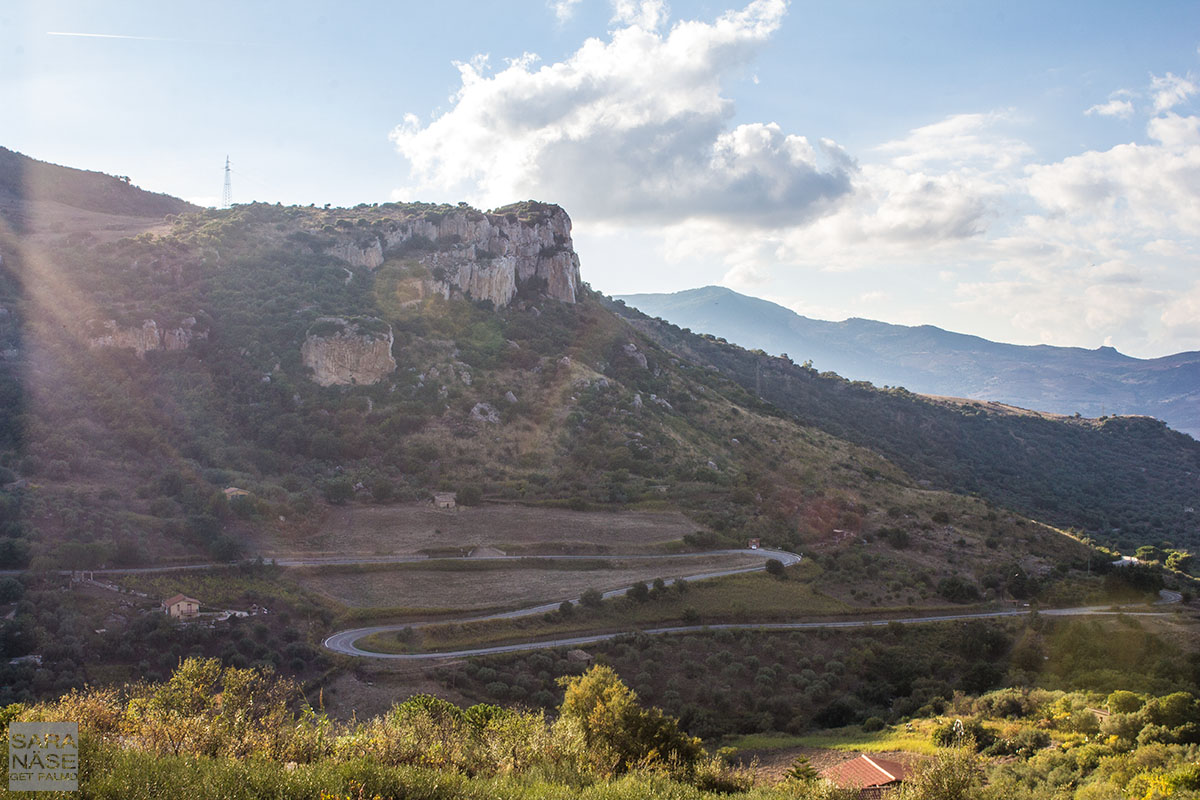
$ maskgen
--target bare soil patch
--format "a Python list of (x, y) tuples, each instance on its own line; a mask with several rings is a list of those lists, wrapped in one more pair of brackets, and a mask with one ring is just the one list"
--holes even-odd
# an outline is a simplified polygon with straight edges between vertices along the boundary
[(623, 554), (649, 552), (700, 527), (678, 512), (576, 512), (567, 510), (495, 505), (439, 510), (424, 502), (389, 506), (351, 506), (334, 509), (319, 528), (311, 534), (299, 533), (295, 540), (263, 542), (264, 558), (326, 554), (417, 554), (466, 555), (475, 548), (490, 547), (512, 554)]

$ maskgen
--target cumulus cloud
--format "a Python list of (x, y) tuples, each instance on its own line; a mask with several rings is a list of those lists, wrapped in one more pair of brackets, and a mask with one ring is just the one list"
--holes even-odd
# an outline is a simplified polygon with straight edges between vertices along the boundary
[[(1200, 329), (1200, 286), (1192, 277), (1200, 239), (1200, 120), (1185, 105), (1200, 92), (1192, 75), (1153, 76), (1140, 93), (1117, 91), (1084, 114), (1129, 119), (1144, 113), (1144, 134), (1138, 140), (1046, 161), (1037, 159), (1019, 114), (1003, 109), (950, 115), (854, 155), (830, 140), (808, 138), (771, 121), (736, 121), (730, 87), (749, 76), (755, 59), (784, 21), (785, 0), (757, 0), (710, 21), (672, 21), (660, 0), (613, 0), (612, 30), (554, 64), (525, 53), (493, 70), (482, 56), (458, 65), (461, 82), (446, 111), (428, 120), (407, 114), (391, 138), (410, 163), (412, 184), (399, 197), (465, 199), (487, 207), (530, 197), (562, 203), (578, 222), (605, 241), (637, 240), (628, 275), (665, 262), (687, 268), (694, 284), (720, 281), (813, 313), (852, 315), (863, 302), (895, 307), (897, 316), (1015, 341), (1094, 346), (1108, 340), (1134, 351), (1194, 349)], [(808, 297), (813, 274), (821, 285), (843, 284), (841, 296)], [(569, 15), (575, 0), (558, 0), (549, 7)], [(624, 267), (614, 266), (611, 247), (604, 267), (611, 275)], [(853, 279), (828, 274), (854, 271)]]
[(1151, 87), (1153, 94), (1153, 106), (1156, 113), (1168, 110), (1182, 103), (1199, 90), (1190, 75), (1186, 77), (1180, 77), (1168, 72), (1165, 77), (1152, 76)]
[(666, 21), (669, 15), (669, 11), (665, 3), (660, 0), (614, 0), (613, 5), (614, 10), (612, 22), (627, 26), (639, 27), (648, 30), (655, 30)]
[(748, 65), (781, 24), (786, 8), (784, 0), (755, 0), (741, 10), (728, 12), (712, 22), (679, 21), (664, 33), (665, 7), (661, 2), (615, 3), (617, 27), (607, 41), (592, 38), (566, 60), (538, 67), (533, 57), (519, 58), (492, 75), (476, 64), (458, 64), (462, 83), (447, 112), (426, 123), (410, 113), (390, 135), (398, 150), (409, 160), (415, 184), (403, 192), (414, 195), (434, 193), (463, 196), (486, 206), (534, 196), (564, 204), (577, 216), (595, 220), (673, 222), (693, 218), (739, 218), (763, 225), (794, 225), (816, 217), (849, 190), (855, 163), (833, 141), (811, 141), (769, 122), (729, 125), (734, 103), (722, 92), (722, 83)]
[(561, 23), (565, 22), (573, 16), (576, 7), (582, 0), (550, 0), (549, 6), (554, 13), (557, 21)]
[(1195, 178), (1200, 172), (1200, 119), (1168, 113), (1149, 120), (1146, 131), (1152, 142), (1122, 144), (1104, 151), (1090, 151), (1049, 164), (1028, 167), (1028, 187), (1031, 197), (1052, 214), (1069, 217), (1074, 229), (1107, 236), (1152, 236), (1156, 238), (1173, 231), (1191, 235), (1200, 234), (1200, 182)]
[(1032, 149), (1025, 142), (997, 134), (997, 125), (1008, 120), (1007, 113), (991, 112), (953, 115), (939, 122), (912, 130), (906, 138), (879, 145), (878, 151), (892, 155), (893, 166), (909, 170), (939, 163), (956, 167), (973, 166), (985, 169), (1007, 169), (1032, 153)]
[(1161, 321), (1174, 335), (1194, 337), (1200, 337), (1200, 283), (1195, 283), (1185, 292), (1172, 299), (1164, 308), (1161, 315)]
[(1087, 115), (1095, 115), (1117, 117), (1126, 119), (1132, 116), (1134, 112), (1133, 104), (1129, 100), (1118, 98), (1114, 98), (1102, 104), (1093, 105), (1084, 112)]

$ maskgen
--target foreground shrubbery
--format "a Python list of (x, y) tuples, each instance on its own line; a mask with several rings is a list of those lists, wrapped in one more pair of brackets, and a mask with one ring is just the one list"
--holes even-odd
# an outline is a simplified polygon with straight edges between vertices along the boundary
[(362, 797), (448, 798), (453, 797), (704, 797), (711, 793), (749, 790), (749, 775), (704, 752), (699, 740), (682, 732), (674, 719), (640, 705), (635, 694), (607, 667), (595, 667), (584, 675), (565, 679), (565, 700), (553, 721), (542, 712), (515, 711), (485, 704), (464, 709), (426, 694), (407, 699), (380, 718), (340, 725), (303, 703), (296, 685), (256, 670), (223, 668), (217, 660), (186, 659), (168, 682), (70, 693), (54, 703), (4, 708), (0, 720), (77, 720), (81, 731), (82, 788), (89, 797)]
[[(565, 696), (556, 716), (483, 704), (465, 708), (421, 694), (366, 722), (337, 723), (307, 705), (293, 683), (256, 670), (224, 668), (216, 660), (188, 659), (166, 683), (73, 692), (52, 703), (0, 708), (0, 737), (10, 721), (67, 720), (81, 724), (81, 795), (90, 798), (304, 798), (338, 800), (486, 798), (532, 800), (667, 798), (689, 800), (733, 795), (756, 799), (849, 800), (857, 795), (819, 780), (811, 769), (797, 770), (778, 786), (754, 786), (752, 773), (709, 754), (668, 715), (643, 705), (612, 669), (602, 666), (563, 680)], [(1107, 696), (1007, 688), (975, 698), (957, 695), (948, 711), (955, 715), (932, 732), (940, 752), (915, 770), (894, 800), (1003, 800), (1200, 798), (1200, 706), (1189, 692), (1150, 696), (1120, 690)]]

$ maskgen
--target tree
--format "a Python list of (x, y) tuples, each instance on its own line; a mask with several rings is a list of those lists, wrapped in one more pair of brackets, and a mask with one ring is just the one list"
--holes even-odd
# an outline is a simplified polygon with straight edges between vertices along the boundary
[(786, 778), (804, 783), (815, 781), (819, 775), (817, 771), (811, 764), (808, 758), (802, 755), (795, 759), (789, 768), (785, 773)]
[(1172, 569), (1182, 572), (1188, 572), (1193, 560), (1193, 555), (1185, 551), (1172, 551), (1166, 558), (1165, 565), (1168, 569)]
[(690, 773), (703, 754), (700, 740), (681, 731), (677, 721), (656, 708), (644, 708), (639, 704), (637, 695), (623, 683), (612, 667), (596, 665), (582, 675), (560, 678), (560, 684), (566, 688), (558, 725), (578, 728), (583, 738), (592, 766), (603, 774), (620, 774), (635, 768), (671, 766)]
[(973, 742), (939, 752), (934, 758), (912, 776), (895, 795), (896, 800), (971, 800), (976, 797), (980, 782), (980, 772)]
[(473, 484), (461, 487), (456, 493), (456, 502), (461, 505), (466, 506), (474, 506), (479, 505), (482, 501), (482, 493), (481, 488)]
[(1109, 695), (1106, 702), (1109, 711), (1114, 714), (1125, 713), (1132, 713), (1141, 709), (1143, 705), (1143, 699), (1136, 694), (1132, 692), (1124, 690), (1116, 690)]
[(0, 579), (0, 603), (6, 603), (18, 601), (24, 594), (25, 588), (22, 583), (14, 578), (8, 577)]
[(341, 477), (326, 482), (322, 488), (323, 494), (327, 502), (336, 505), (343, 505), (354, 497), (354, 487), (349, 478)]
[(777, 559), (769, 559), (766, 563), (765, 568), (767, 573), (778, 579), (785, 579), (785, 568), (783, 563)]
[(590, 588), (584, 591), (580, 599), (580, 603), (584, 606), (590, 608), (596, 608), (600, 607), (603, 598), (601, 592), (594, 588)]

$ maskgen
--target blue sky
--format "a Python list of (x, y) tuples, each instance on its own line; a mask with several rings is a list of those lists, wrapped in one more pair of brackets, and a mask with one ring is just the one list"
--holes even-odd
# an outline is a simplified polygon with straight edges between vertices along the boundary
[(858, 2), (563, 0), (503, 3), (168, 3), (17, 0), (0, 8), (0, 144), (49, 161), (130, 176), (140, 186), (212, 204), (220, 195), (224, 156), (233, 158), (235, 200), (348, 205), (399, 199), (461, 200), (489, 206), (531, 197), (560, 203), (572, 214), (586, 281), (608, 293), (678, 290), (717, 282), (821, 318), (860, 316), (910, 324), (928, 323), (1006, 341), (1095, 347), (1107, 343), (1141, 357), (1200, 347), (1200, 111), (1200, 3)]

